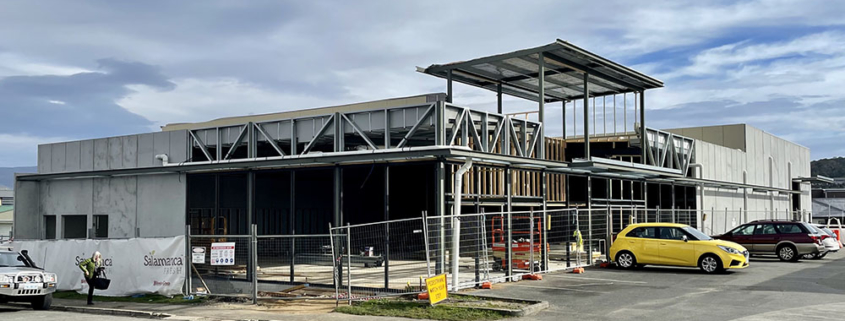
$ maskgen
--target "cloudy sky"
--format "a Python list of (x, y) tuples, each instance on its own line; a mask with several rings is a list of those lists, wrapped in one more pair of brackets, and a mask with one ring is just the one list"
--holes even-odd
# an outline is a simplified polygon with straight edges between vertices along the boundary
[[(647, 92), (647, 124), (660, 128), (737, 123), (747, 123), (811, 148), (813, 159), (845, 155), (845, 4), (829, 1), (639, 1), (590, 1), (587, 5), (557, 1), (418, 1), (384, 1), (335, 1), (152, 1), (130, 2), (100, 1), (17, 1), (0, 3), (0, 162), (0, 167), (35, 165), (37, 144), (153, 131), (165, 123), (207, 120), (227, 116), (263, 113), (445, 91), (445, 81), (415, 72), (415, 67), (455, 61), (545, 44), (560, 38), (663, 80), (667, 87)], [(457, 85), (455, 103), (489, 109), (496, 100), (492, 93)], [(534, 105), (515, 98), (506, 101), (506, 112), (530, 110)], [(548, 119), (560, 119), (560, 107), (549, 108)], [(549, 134), (560, 134), (559, 121), (548, 124)]]

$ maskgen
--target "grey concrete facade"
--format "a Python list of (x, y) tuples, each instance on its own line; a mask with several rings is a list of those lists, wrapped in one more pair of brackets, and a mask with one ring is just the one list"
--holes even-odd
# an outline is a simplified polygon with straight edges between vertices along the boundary
[[(695, 156), (696, 163), (701, 165), (700, 178), (725, 182), (740, 183), (793, 190), (793, 179), (810, 176), (810, 149), (745, 124), (732, 125), (673, 129), (667, 131), (696, 139)], [(721, 233), (747, 221), (773, 218), (786, 219), (792, 217), (787, 213), (793, 209), (792, 199), (796, 197), (800, 198), (800, 209), (809, 213), (812, 209), (809, 184), (800, 184), (801, 194), (792, 195), (748, 189), (731, 189), (706, 187), (698, 192), (698, 208), (711, 211), (710, 221), (703, 224), (707, 229), (712, 228), (712, 233)]]

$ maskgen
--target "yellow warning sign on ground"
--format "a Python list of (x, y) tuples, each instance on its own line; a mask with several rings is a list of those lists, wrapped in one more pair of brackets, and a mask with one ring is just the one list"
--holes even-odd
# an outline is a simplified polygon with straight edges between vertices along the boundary
[(426, 285), (427, 291), (431, 305), (435, 305), (437, 303), (446, 299), (448, 295), (447, 292), (447, 287), (446, 274), (442, 274), (426, 279)]

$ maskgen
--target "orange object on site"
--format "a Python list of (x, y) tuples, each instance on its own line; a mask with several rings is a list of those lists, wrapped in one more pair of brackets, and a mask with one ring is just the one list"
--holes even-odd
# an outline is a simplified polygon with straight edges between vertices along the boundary
[(492, 283), (490, 282), (484, 282), (481, 284), (481, 288), (484, 289), (491, 289), (492, 287)]
[(838, 229), (834, 229), (833, 231), (836, 236), (837, 241), (841, 241), (841, 240), (840, 230)]
[(523, 275), (522, 278), (524, 280), (542, 280), (542, 275), (532, 274), (526, 274), (528, 275)]
[(580, 267), (577, 267), (573, 269), (572, 273), (580, 274), (584, 273), (584, 268)]
[(424, 292), (425, 293), (419, 293), (417, 297), (420, 300), (425, 300), (429, 299), (429, 294)]

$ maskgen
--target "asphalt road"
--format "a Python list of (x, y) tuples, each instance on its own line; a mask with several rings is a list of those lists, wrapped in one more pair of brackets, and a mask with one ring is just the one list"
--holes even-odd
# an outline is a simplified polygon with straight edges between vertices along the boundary
[(68, 321), (80, 321), (103, 320), (126, 321), (149, 320), (151, 319), (144, 319), (124, 317), (85, 314), (79, 313), (56, 311), (36, 311), (21, 307), (6, 305), (0, 305), (0, 320), (7, 321), (28, 321), (35, 320)]
[(497, 285), (495, 290), (478, 292), (496, 296), (505, 296), (549, 301), (551, 308), (532, 317), (538, 320), (732, 320), (775, 320), (837, 319), (845, 313), (845, 253), (834, 253), (821, 260), (805, 260), (795, 263), (782, 262), (775, 258), (752, 258), (750, 268), (714, 275), (705, 275), (697, 269), (650, 267), (633, 271), (594, 268), (581, 275), (560, 273), (544, 275), (543, 281), (526, 281)]

